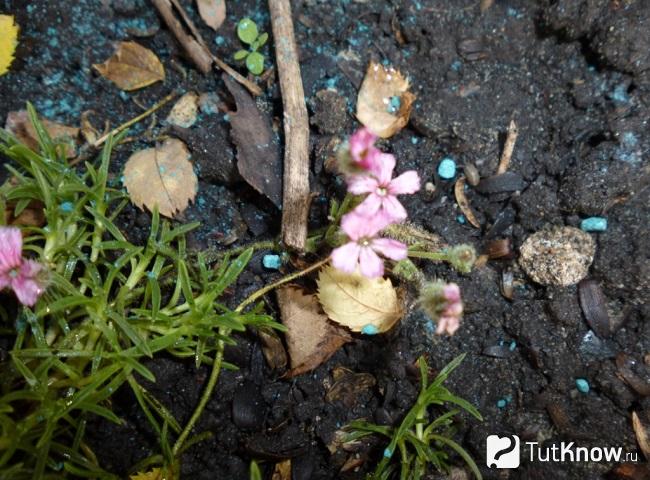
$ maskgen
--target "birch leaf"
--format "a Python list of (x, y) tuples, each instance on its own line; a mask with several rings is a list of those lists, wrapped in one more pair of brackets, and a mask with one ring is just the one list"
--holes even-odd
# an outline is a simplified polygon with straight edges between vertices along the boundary
[(194, 201), (198, 188), (198, 180), (189, 161), (189, 152), (183, 141), (171, 138), (155, 148), (144, 149), (133, 154), (126, 163), (124, 171), (124, 184), (133, 203), (141, 209), (145, 207), (151, 211), (157, 206), (160, 214), (170, 218), (186, 209), (190, 201)]
[(345, 330), (330, 323), (327, 316), (321, 311), (318, 300), (315, 295), (306, 295), (298, 286), (291, 285), (277, 289), (278, 302), (281, 312), (282, 322), (287, 328), (286, 337), (291, 366), (288, 376), (295, 376), (314, 369), (333, 355), (340, 347), (351, 339), (349, 335)]
[(150, 50), (142, 46), (135, 42), (120, 42), (116, 51), (111, 57), (101, 64), (94, 64), (93, 67), (104, 77), (113, 82), (121, 89), (127, 91), (139, 89), (160, 81), (164, 80), (165, 76), (164, 68), (157, 56)]
[(390, 137), (402, 129), (408, 123), (415, 96), (409, 90), (409, 81), (398, 71), (391, 67), (384, 66), (377, 63), (371, 62), (369, 66), (359, 92), (357, 100), (357, 117), (360, 122), (374, 133), (383, 138)]
[(403, 309), (396, 290), (389, 279), (379, 278), (369, 278), (356, 274), (349, 274), (338, 270), (331, 266), (327, 266), (321, 270), (317, 281), (318, 287), (318, 297), (323, 308), (331, 320), (344, 326), (356, 332), (373, 333), (382, 333), (387, 331), (403, 316)]
[(226, 0), (197, 0), (198, 11), (201, 17), (207, 25), (216, 31), (223, 23), (226, 17)]
[(18, 44), (17, 36), (18, 38), (19, 27), (14, 22), (14, 17), (10, 15), (0, 15), (0, 37), (0, 76), (8, 72), (10, 66), (13, 61), (15, 50)]

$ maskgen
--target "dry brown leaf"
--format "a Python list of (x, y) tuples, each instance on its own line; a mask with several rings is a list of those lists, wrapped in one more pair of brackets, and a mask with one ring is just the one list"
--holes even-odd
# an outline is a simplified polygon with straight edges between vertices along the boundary
[(650, 437), (648, 431), (643, 422), (639, 417), (639, 416), (636, 412), (632, 412), (632, 422), (637, 441), (642, 452), (646, 459), (646, 460), (650, 460)]
[(199, 13), (201, 17), (207, 25), (216, 31), (223, 23), (226, 17), (226, 0), (197, 0), (197, 5)]
[(190, 128), (196, 122), (198, 113), (198, 102), (199, 98), (197, 94), (193, 92), (188, 92), (179, 99), (172, 108), (166, 120), (169, 123), (184, 128)]
[(291, 465), (291, 458), (283, 461), (276, 464), (272, 477), (272, 480), (291, 480), (292, 477), (291, 472), (292, 468)]
[(402, 129), (408, 122), (415, 96), (409, 90), (409, 81), (398, 71), (391, 67), (387, 67), (377, 63), (371, 62), (369, 66), (359, 92), (357, 100), (357, 119), (374, 133), (383, 138), (390, 137)]
[(473, 211), (465, 194), (465, 189), (466, 181), (465, 177), (460, 176), (456, 182), (454, 190), (456, 200), (462, 212), (472, 226), (476, 228), (482, 228), (476, 217)]
[(323, 308), (331, 320), (349, 328), (354, 332), (375, 333), (382, 333), (387, 331), (403, 316), (403, 309), (396, 291), (389, 279), (379, 278), (369, 278), (356, 274), (349, 274), (338, 270), (331, 266), (321, 269), (317, 283), (319, 288), (318, 297)]
[(9, 202), (6, 206), (4, 214), (4, 223), (7, 225), (11, 225), (29, 227), (42, 227), (46, 222), (44, 211), (44, 205), (41, 201), (33, 200), (16, 216), (15, 213), (16, 202)]
[(144, 149), (133, 154), (126, 163), (124, 171), (124, 184), (133, 203), (140, 208), (146, 208), (152, 211), (156, 205), (160, 214), (171, 218), (178, 212), (183, 212), (196, 195), (198, 187), (198, 180), (189, 161), (189, 152), (183, 141), (171, 138), (155, 148)]
[(112, 81), (121, 89), (127, 91), (139, 89), (165, 79), (165, 74), (164, 67), (156, 55), (150, 50), (142, 46), (135, 42), (120, 42), (115, 53), (102, 64), (94, 64), (93, 67), (104, 77)]
[[(10, 132), (20, 141), (34, 151), (39, 151), (38, 136), (30, 120), (26, 110), (8, 112), (5, 129)], [(79, 128), (68, 126), (42, 118), (40, 118), (41, 123), (52, 139), (56, 141), (66, 143), (66, 158), (74, 158), (76, 155), (76, 143), (79, 133)]]
[(282, 322), (289, 330), (285, 333), (292, 369), (286, 376), (295, 376), (312, 370), (328, 359), (344, 344), (351, 340), (349, 334), (343, 329), (329, 323), (326, 315), (321, 312), (317, 297), (313, 295), (306, 295), (298, 286), (290, 285), (277, 290), (278, 301), (281, 312)]
[(365, 391), (371, 388), (376, 384), (376, 380), (374, 376), (368, 373), (356, 373), (344, 367), (336, 367), (333, 372), (334, 384), (328, 390), (325, 397), (327, 402), (332, 403), (336, 401), (340, 401), (349, 408), (353, 408), (359, 400), (359, 396)]

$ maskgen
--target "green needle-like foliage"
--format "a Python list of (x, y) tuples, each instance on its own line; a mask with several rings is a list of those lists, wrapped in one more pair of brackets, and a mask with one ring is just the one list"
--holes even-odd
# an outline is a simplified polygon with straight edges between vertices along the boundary
[[(403, 480), (419, 480), (429, 471), (430, 465), (439, 471), (448, 471), (448, 449), (454, 451), (464, 459), (478, 480), (482, 478), (479, 470), (470, 455), (457, 443), (452, 438), (453, 432), (453, 417), (460, 411), (453, 408), (430, 421), (428, 408), (434, 405), (441, 406), (450, 403), (462, 408), (479, 420), (483, 420), (477, 409), (465, 400), (455, 395), (442, 385), (450, 374), (465, 358), (463, 353), (447, 365), (430, 384), (428, 376), (428, 367), (423, 356), (418, 360), (421, 376), (421, 389), (416, 401), (399, 426), (395, 427), (377, 425), (364, 421), (354, 421), (345, 428), (350, 432), (346, 437), (346, 442), (351, 442), (373, 434), (377, 434), (391, 439), (374, 473), (368, 475), (368, 480), (386, 480), (396, 478)], [(399, 450), (400, 464), (391, 461)]]
[(199, 254), (198, 260), (186, 251), (185, 234), (198, 224), (171, 226), (154, 212), (149, 236), (145, 245), (130, 244), (115, 223), (115, 218), (128, 201), (123, 192), (109, 186), (108, 172), (113, 140), (108, 140), (97, 164), (89, 163), (75, 169), (67, 162), (64, 146), (55, 144), (38, 120), (33, 107), (27, 106), (39, 139), (40, 154), (31, 150), (0, 129), (0, 153), (15, 163), (7, 166), (13, 178), (0, 187), (0, 213), (10, 204), (17, 215), (35, 200), (44, 204), (45, 225), (24, 228), (26, 253), (46, 266), (50, 285), (33, 309), (22, 308), (12, 325), (6, 309), (0, 309), (1, 332), (14, 340), (9, 360), (0, 364), (0, 478), (37, 479), (79, 477), (105, 479), (118, 478), (103, 470), (83, 438), (87, 419), (95, 414), (117, 423), (121, 421), (110, 409), (110, 396), (124, 385), (129, 387), (158, 435), (165, 462), (172, 462), (168, 435), (175, 436), (182, 430), (177, 420), (139, 383), (142, 378), (155, 382), (154, 375), (141, 361), (164, 351), (176, 356), (193, 358), (197, 365), (211, 362), (220, 339), (231, 345), (230, 331), (244, 331), (248, 325), (279, 326), (269, 317), (254, 310), (246, 314), (230, 309), (218, 301), (226, 289), (233, 284), (251, 258), (252, 250), (245, 251), (232, 261), (225, 259), (216, 270), (208, 267)]

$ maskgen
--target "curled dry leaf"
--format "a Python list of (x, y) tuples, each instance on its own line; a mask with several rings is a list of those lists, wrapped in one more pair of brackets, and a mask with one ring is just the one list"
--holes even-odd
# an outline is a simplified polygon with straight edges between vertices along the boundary
[(283, 461), (276, 464), (274, 470), (271, 480), (291, 480), (292, 476), (291, 474), (292, 468), (291, 458)]
[(198, 104), (199, 98), (197, 94), (193, 92), (188, 92), (179, 99), (172, 108), (167, 118), (167, 122), (182, 128), (190, 128), (196, 122), (198, 113)]
[(94, 64), (93, 67), (104, 77), (112, 81), (121, 89), (127, 91), (139, 89), (160, 81), (164, 80), (165, 76), (164, 68), (157, 56), (150, 50), (142, 46), (135, 42), (120, 42), (115, 53), (107, 60), (101, 64)]
[(298, 286), (290, 285), (277, 290), (278, 301), (281, 313), (282, 323), (287, 327), (286, 338), (290, 358), (291, 370), (287, 376), (295, 376), (312, 370), (328, 359), (344, 344), (351, 340), (349, 334), (343, 329), (329, 323), (326, 315), (322, 313), (318, 300), (315, 295), (307, 295)]
[(226, 0), (197, 0), (197, 5), (200, 16), (207, 25), (216, 31), (223, 23), (226, 17)]
[(636, 412), (632, 412), (632, 421), (633, 427), (637, 441), (642, 452), (646, 459), (646, 460), (650, 460), (650, 435), (647, 428), (642, 420)]
[(476, 217), (473, 211), (465, 194), (465, 188), (466, 182), (465, 177), (461, 177), (456, 181), (454, 191), (456, 200), (462, 212), (472, 226), (476, 228), (482, 228)]
[[(26, 110), (9, 112), (6, 120), (5, 129), (10, 132), (20, 141), (34, 151), (39, 151), (38, 136), (30, 120)], [(68, 126), (42, 118), (39, 118), (43, 126), (54, 141), (65, 143), (66, 158), (74, 158), (76, 155), (76, 143), (79, 133), (79, 128)]]
[(178, 212), (183, 212), (196, 195), (198, 187), (198, 180), (189, 161), (189, 152), (184, 143), (177, 139), (169, 138), (161, 145), (134, 153), (127, 161), (124, 172), (124, 184), (134, 204), (141, 208), (145, 207), (152, 211), (157, 206), (160, 214), (171, 218)]
[(387, 67), (377, 63), (371, 62), (369, 66), (359, 92), (357, 100), (357, 119), (374, 133), (383, 138), (390, 137), (402, 129), (408, 122), (415, 96), (409, 90), (409, 81), (398, 71), (391, 67)]
[(336, 401), (340, 401), (349, 408), (354, 407), (357, 403), (361, 394), (365, 391), (371, 388), (376, 384), (376, 380), (374, 376), (368, 373), (356, 373), (344, 367), (336, 367), (333, 372), (334, 384), (328, 390), (325, 397), (327, 402), (332, 403)]
[(403, 309), (396, 290), (389, 279), (379, 278), (369, 278), (356, 274), (349, 274), (338, 270), (331, 266), (321, 269), (317, 283), (319, 288), (318, 297), (323, 308), (331, 320), (357, 332), (364, 330), (379, 333), (387, 332), (403, 315)]

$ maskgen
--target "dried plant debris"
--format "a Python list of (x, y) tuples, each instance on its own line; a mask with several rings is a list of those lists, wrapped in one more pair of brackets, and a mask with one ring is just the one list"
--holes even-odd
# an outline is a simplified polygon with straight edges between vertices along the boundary
[(415, 95), (409, 92), (409, 81), (398, 71), (391, 67), (387, 67), (377, 63), (371, 62), (369, 66), (359, 92), (357, 100), (357, 110), (356, 114), (359, 121), (377, 135), (383, 138), (388, 138), (401, 130), (408, 123)]
[(332, 403), (340, 400), (346, 407), (350, 408), (354, 407), (359, 399), (359, 395), (373, 387), (376, 383), (375, 377), (368, 373), (356, 373), (344, 367), (336, 367), (333, 371), (333, 375), (334, 383), (328, 390), (325, 397), (326, 401)]
[(0, 77), (6, 73), (7, 73), (13, 61), (15, 50), (18, 44), (18, 39), (19, 27), (14, 22), (14, 17), (10, 15), (0, 15), (0, 32), (3, 32), (0, 36)]
[(198, 111), (199, 96), (193, 92), (188, 92), (179, 99), (172, 108), (167, 118), (167, 122), (182, 128), (189, 128), (194, 125), (197, 119)]
[(520, 254), (519, 263), (531, 279), (542, 285), (552, 285), (569, 286), (577, 283), (585, 277), (593, 260), (596, 248), (593, 238), (588, 234), (579, 229), (567, 226), (563, 226), (540, 231), (528, 237), (520, 248)]
[(253, 188), (267, 197), (280, 209), (282, 202), (282, 160), (276, 138), (271, 126), (269, 117), (258, 109), (254, 100), (246, 90), (235, 82), (227, 74), (222, 76), (226, 86), (233, 96), (237, 107), (236, 112), (230, 112), (233, 140), (237, 148), (238, 169), (241, 175)]
[(637, 412), (632, 412), (632, 423), (636, 438), (640, 448), (646, 460), (650, 460), (650, 433), (647, 427), (648, 420), (642, 413), (641, 417)]
[(345, 330), (330, 323), (327, 317), (322, 311), (316, 296), (304, 293), (301, 288), (292, 285), (277, 289), (277, 295), (281, 313), (282, 322), (287, 328), (285, 335), (289, 353), (291, 369), (287, 376), (296, 376), (314, 369), (331, 357), (342, 345), (350, 341), (351, 337)]
[(198, 181), (189, 158), (189, 151), (183, 142), (177, 139), (169, 138), (161, 145), (134, 153), (126, 163), (124, 173), (124, 184), (133, 203), (139, 207), (151, 210), (157, 207), (161, 215), (172, 218), (178, 213), (186, 209), (190, 201), (194, 201), (198, 188)]
[(641, 362), (639, 362), (633, 357), (622, 352), (621, 352), (616, 356), (617, 376), (633, 389), (639, 395), (646, 397), (650, 396), (650, 369)]
[(142, 46), (135, 42), (130, 41), (128, 42), (120, 42), (114, 54), (102, 64), (92, 65), (101, 75), (114, 83), (121, 89), (127, 91), (136, 90), (150, 85), (156, 82), (164, 80), (165, 76), (165, 71), (163, 65), (155, 54), (150, 50)]
[(222, 25), (226, 17), (226, 0), (197, 0), (197, 5), (199, 13), (204, 22), (215, 31)]
[(580, 282), (578, 291), (580, 303), (583, 313), (590, 327), (599, 337), (604, 338), (608, 336), (612, 333), (610, 319), (606, 303), (605, 297), (600, 287), (596, 281), (585, 279)]
[(466, 182), (465, 177), (461, 177), (456, 181), (454, 191), (456, 200), (462, 212), (472, 226), (480, 229), (481, 227), (480, 223), (477, 219), (473, 211), (465, 194), (465, 188)]
[[(20, 141), (36, 152), (39, 150), (38, 136), (26, 110), (17, 111), (9, 112), (6, 120), (5, 129), (14, 135)], [(77, 139), (79, 135), (79, 128), (68, 126), (42, 118), (40, 118), (43, 126), (52, 139), (65, 144), (65, 153), (67, 158), (74, 158), (77, 153), (76, 149)]]
[(15, 201), (7, 202), (4, 213), (4, 224), (9, 225), (31, 227), (42, 227), (46, 222), (43, 203), (36, 200), (32, 200), (26, 205), (18, 205)]
[(327, 266), (320, 271), (318, 282), (318, 298), (329, 318), (355, 332), (362, 332), (368, 334), (382, 333), (390, 330), (403, 315), (402, 301), (389, 279), (379, 278), (368, 278), (358, 274), (349, 274), (338, 270), (331, 266)]

